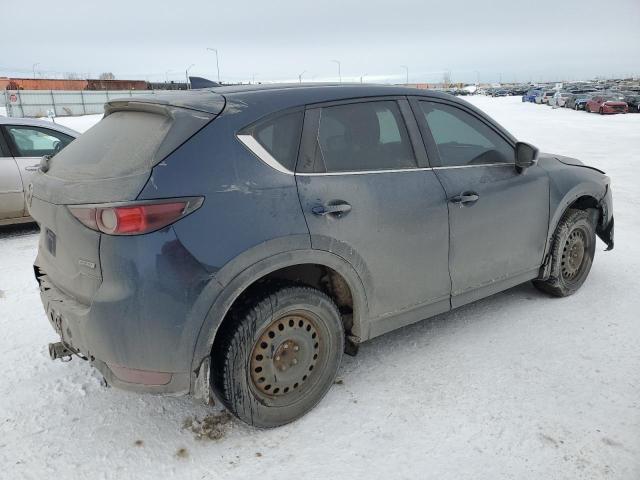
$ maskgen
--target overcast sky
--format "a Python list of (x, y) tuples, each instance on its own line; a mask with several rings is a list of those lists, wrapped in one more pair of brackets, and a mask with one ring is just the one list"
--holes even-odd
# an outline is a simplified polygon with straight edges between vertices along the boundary
[(529, 81), (589, 78), (595, 76), (640, 75), (640, 0), (548, 0), (428, 1), (396, 0), (352, 2), (345, 0), (255, 0), (218, 2), (199, 0), (146, 2), (115, 0), (95, 2), (88, 0), (31, 0), (21, 7), (3, 9), (5, 46), (0, 62), (0, 75), (31, 76), (34, 63), (40, 76), (73, 72), (94, 77), (109, 70), (119, 78), (137, 78), (155, 81), (184, 79), (184, 70), (192, 64), (191, 74), (216, 79), (215, 54), (206, 47), (218, 49), (222, 81), (297, 81), (300, 72), (304, 81), (337, 81), (337, 64), (331, 60), (340, 60), (343, 81), (355, 81), (404, 82), (407, 65), (410, 83), (442, 81), (444, 71), (450, 71), (452, 81)]

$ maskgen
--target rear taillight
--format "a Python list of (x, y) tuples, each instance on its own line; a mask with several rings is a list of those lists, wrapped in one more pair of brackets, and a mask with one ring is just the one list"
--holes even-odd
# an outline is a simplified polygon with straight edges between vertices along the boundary
[(170, 199), (122, 203), (89, 205), (80, 205), (68, 206), (70, 213), (88, 228), (110, 235), (135, 235), (147, 233), (163, 228), (191, 213), (201, 206), (203, 202), (203, 197)]

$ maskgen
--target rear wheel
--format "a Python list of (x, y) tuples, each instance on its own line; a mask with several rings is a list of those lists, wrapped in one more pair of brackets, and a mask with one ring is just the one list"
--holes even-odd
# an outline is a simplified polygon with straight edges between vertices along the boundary
[(585, 281), (590, 271), (595, 251), (595, 230), (587, 212), (582, 210), (569, 209), (559, 223), (553, 236), (552, 245), (551, 271), (550, 276), (547, 280), (536, 280), (532, 283), (540, 290), (555, 296), (562, 297), (575, 293)]
[(254, 301), (244, 312), (233, 319), (237, 324), (224, 343), (220, 371), (216, 372), (221, 384), (219, 390), (228, 409), (241, 420), (256, 427), (275, 427), (294, 421), (312, 409), (324, 396), (334, 381), (344, 349), (344, 334), (341, 318), (336, 306), (328, 296), (317, 290), (305, 287), (285, 287)]

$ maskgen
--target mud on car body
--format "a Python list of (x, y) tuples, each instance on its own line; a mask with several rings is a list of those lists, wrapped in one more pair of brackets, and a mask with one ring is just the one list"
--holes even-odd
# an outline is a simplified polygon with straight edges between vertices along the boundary
[(61, 340), (51, 346), (52, 358), (75, 354), (92, 362), (112, 385), (141, 392), (190, 393), (206, 401), (216, 396), (241, 420), (267, 428), (290, 422), (310, 410), (330, 388), (344, 352), (354, 354), (362, 341), (528, 281), (552, 295), (570, 295), (584, 283), (593, 259), (596, 233), (613, 248), (613, 218), (609, 177), (566, 157), (541, 154), (530, 144), (519, 142), (496, 122), (468, 103), (449, 95), (400, 87), (305, 84), (219, 88), (108, 103), (104, 119), (53, 159), (47, 170), (36, 174), (29, 200), (31, 214), (42, 227), (35, 268), (46, 313)]

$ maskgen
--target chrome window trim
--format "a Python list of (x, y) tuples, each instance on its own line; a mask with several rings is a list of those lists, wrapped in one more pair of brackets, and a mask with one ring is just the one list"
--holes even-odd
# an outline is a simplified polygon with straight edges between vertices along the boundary
[(429, 171), (434, 169), (431, 167), (422, 167), (420, 168), (392, 169), (373, 170), (351, 171), (326, 172), (310, 173), (296, 173), (297, 176), (330, 176), (353, 175), (373, 174), (390, 173), (400, 173), (420, 171)]
[(274, 158), (253, 136), (246, 134), (237, 134), (236, 136), (240, 142), (244, 144), (249, 150), (267, 165), (279, 172), (289, 175), (294, 175), (294, 173), (287, 169)]
[(435, 170), (454, 169), (466, 168), (479, 167), (490, 167), (509, 166), (515, 169), (515, 163), (504, 163), (500, 162), (498, 163), (485, 164), (471, 165), (447, 166), (443, 166), (431, 167)]

